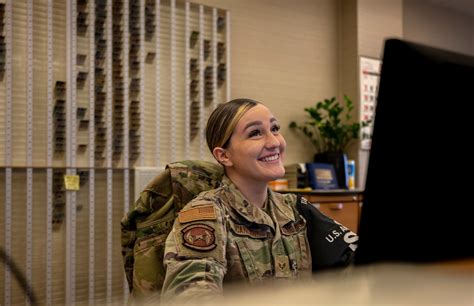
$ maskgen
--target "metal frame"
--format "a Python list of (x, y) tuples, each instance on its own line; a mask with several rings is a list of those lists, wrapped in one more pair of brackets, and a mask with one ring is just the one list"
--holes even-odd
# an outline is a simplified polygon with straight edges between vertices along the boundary
[[(12, 140), (12, 68), (12, 0), (7, 0), (5, 7), (5, 26), (6, 58), (5, 69), (6, 91), (6, 105), (5, 110), (6, 114), (5, 125), (5, 163), (7, 167), (5, 169), (5, 251), (7, 256), (11, 256), (12, 246), (11, 242), (12, 234), (12, 225), (11, 221), (12, 215), (12, 154), (11, 150)], [(4, 277), (5, 282), (4, 287), (4, 302), (5, 306), (11, 305), (11, 271), (9, 266), (6, 266), (4, 272), (5, 272)]]
[(107, 176), (106, 180), (107, 184), (107, 218), (106, 222), (107, 226), (106, 251), (107, 256), (106, 273), (106, 298), (107, 304), (111, 304), (112, 294), (112, 244), (113, 222), (112, 218), (113, 206), (113, 180), (112, 157), (112, 148), (113, 144), (112, 137), (112, 125), (113, 105), (112, 94), (113, 90), (112, 77), (112, 53), (113, 27), (112, 6), (113, 0), (107, 0), (106, 38), (106, 86), (107, 90), (106, 101), (106, 125), (107, 129), (106, 140), (106, 166)]
[[(76, 171), (75, 167), (76, 163), (76, 133), (75, 129), (76, 125), (76, 79), (77, 33), (75, 16), (77, 15), (77, 5), (76, 0), (67, 1), (67, 35), (66, 39), (67, 43), (67, 61), (66, 65), (67, 75), (67, 101), (70, 103), (66, 103), (66, 144), (67, 150), (66, 156), (66, 175), (75, 175)], [(75, 305), (76, 261), (76, 193), (66, 191), (66, 261), (66, 304), (71, 305)]]
[(145, 75), (145, 69), (144, 65), (146, 56), (144, 44), (145, 44), (145, 0), (140, 0), (140, 12), (139, 16), (140, 20), (139, 22), (140, 26), (140, 72), (140, 91), (139, 96), (140, 106), (140, 126), (139, 151), (139, 156), (138, 165), (143, 167), (144, 163), (144, 139), (143, 135), (144, 127), (144, 105)]
[(205, 78), (204, 55), (204, 39), (203, 35), (204, 29), (204, 6), (199, 4), (199, 70), (200, 77), (199, 82), (199, 105), (200, 109), (199, 126), (199, 159), (203, 159), (204, 155), (204, 145), (205, 141), (204, 128), (204, 84)]
[(185, 72), (185, 110), (184, 108), (185, 119), (184, 136), (185, 134), (184, 153), (184, 158), (189, 160), (190, 150), (190, 133), (191, 117), (190, 108), (191, 104), (190, 89), (189, 87), (191, 83), (190, 70), (190, 39), (189, 41), (190, 33), (190, 4), (187, 0), (185, 3), (185, 33), (184, 37), (185, 43)]
[[(170, 33), (171, 37), (170, 46), (171, 60), (169, 65), (171, 84), (170, 111), (171, 120), (170, 131), (169, 158), (174, 159), (183, 152), (175, 152), (182, 143), (177, 141), (177, 125), (181, 124), (181, 103), (178, 99), (182, 84), (178, 69), (183, 59), (178, 57), (182, 47), (180, 43), (182, 27), (180, 22), (183, 6), (185, 10), (185, 70), (185, 98), (184, 121), (185, 127), (184, 158), (203, 158), (205, 149), (204, 124), (204, 80), (205, 64), (203, 51), (204, 31), (209, 31), (209, 27), (204, 28), (204, 19), (209, 17), (209, 9), (212, 9), (212, 64), (214, 68), (212, 107), (215, 108), (226, 90), (226, 97), (230, 99), (230, 13), (226, 12), (226, 83), (225, 88), (217, 88), (217, 42), (221, 37), (217, 30), (217, 17), (224, 13), (218, 9), (188, 2), (170, 1)], [(45, 303), (51, 306), (53, 302), (53, 238), (53, 177), (54, 161), (54, 63), (53, 34), (56, 9), (61, 7), (61, 14), (66, 10), (66, 29), (62, 30), (66, 32), (66, 50), (57, 51), (66, 53), (66, 146), (65, 165), (57, 163), (60, 168), (65, 168), (68, 175), (75, 175), (77, 171), (77, 96), (77, 45), (77, 13), (77, 0), (71, 0), (57, 7), (53, 0), (47, 0), (44, 4), (47, 8), (47, 103), (47, 116), (46, 211)], [(130, 187), (130, 162), (129, 137), (130, 75), (128, 59), (130, 44), (128, 29), (129, 21), (129, 0), (124, 0), (123, 13), (123, 42), (124, 116), (123, 191), (122, 195), (114, 195), (113, 181), (114, 177), (113, 155), (113, 122), (112, 25), (113, 19), (111, 14), (115, 0), (107, 0), (106, 37), (107, 48), (105, 57), (106, 89), (106, 162), (100, 166), (106, 165), (106, 195), (107, 227), (107, 264), (106, 277), (107, 303), (112, 303), (112, 261), (114, 224), (117, 220), (113, 219), (114, 197), (124, 197), (123, 212), (129, 211)], [(34, 91), (34, 27), (35, 1), (27, 0), (27, 27), (26, 106), (27, 132), (26, 165), (19, 167), (26, 170), (26, 280), (32, 282), (34, 274), (33, 226), (34, 198), (33, 187), (35, 182), (34, 159)], [(89, 200), (88, 259), (89, 303), (94, 303), (97, 281), (95, 277), (96, 251), (95, 181), (96, 176), (95, 129), (95, 53), (96, 49), (95, 34), (95, 0), (88, 0), (88, 58), (88, 134)], [(155, 129), (157, 142), (154, 163), (160, 167), (164, 158), (160, 151), (169, 149), (160, 147), (160, 119), (162, 115), (161, 95), (163, 87), (162, 66), (163, 46), (160, 34), (163, 4), (160, 0), (155, 0), (155, 22), (157, 28), (154, 45), (145, 45), (145, 0), (138, 0), (140, 4), (140, 85), (139, 102), (140, 120), (139, 159), (135, 165), (144, 165), (145, 97), (145, 62), (147, 47), (155, 48), (155, 84), (156, 122), (145, 124)], [(12, 251), (13, 175), (13, 132), (13, 60), (13, 0), (6, 0), (5, 21), (6, 62), (4, 79), (6, 90), (5, 109), (5, 187), (5, 215), (4, 234), (5, 248), (9, 256)], [(194, 5), (199, 6), (199, 66), (200, 70), (199, 97), (200, 119), (199, 152), (192, 152), (190, 140), (190, 77), (189, 62), (191, 55), (189, 40)], [(75, 191), (66, 191), (65, 250), (65, 271), (66, 305), (76, 304), (76, 256), (78, 252), (76, 242), (76, 216), (77, 200)], [(6, 267), (3, 305), (11, 305), (13, 289), (11, 271)], [(128, 299), (128, 287), (124, 277), (124, 299)]]
[[(33, 240), (32, 234), (33, 230), (33, 179), (32, 159), (33, 149), (33, 0), (28, 0), (27, 3), (27, 81), (27, 142), (26, 146), (27, 152), (27, 158), (26, 162), (27, 166), (26, 195), (26, 281), (31, 284), (32, 280), (32, 260), (33, 252), (32, 248)], [(25, 297), (27, 305), (29, 305), (29, 298)]]
[(171, 14), (171, 51), (170, 49), (171, 55), (170, 63), (171, 65), (171, 110), (170, 108), (171, 116), (171, 127), (170, 132), (171, 136), (170, 143), (170, 159), (175, 161), (176, 157), (176, 123), (177, 113), (176, 109), (177, 103), (176, 92), (177, 88), (176, 59), (176, 0), (170, 0)]
[(52, 232), (53, 210), (53, 188), (52, 184), (53, 176), (52, 164), (53, 160), (53, 83), (53, 6), (53, 0), (48, 0), (47, 5), (47, 174), (46, 213), (46, 305), (52, 305), (52, 255), (53, 241)]
[(217, 9), (213, 7), (212, 12), (212, 55), (213, 55), (212, 59), (213, 65), (212, 63), (213, 69), (213, 79), (212, 81), (213, 85), (213, 89), (212, 94), (213, 92), (212, 103), (212, 107), (214, 110), (217, 106), (217, 100), (216, 96), (217, 90), (217, 74), (218, 70), (217, 49), (217, 41), (218, 43), (217, 34)]
[(89, 0), (89, 60), (89, 128), (88, 132), (89, 136), (89, 157), (89, 186), (89, 244), (88, 279), (88, 297), (89, 305), (94, 305), (95, 285), (95, 167), (94, 169), (95, 163), (95, 55), (95, 29), (95, 0)]
[(231, 20), (231, 16), (229, 11), (226, 11), (226, 101), (229, 101), (231, 98), (231, 86), (230, 88), (231, 80), (231, 64), (230, 66), (231, 60), (230, 50), (231, 46), (230, 31)]
[[(124, 200), (124, 214), (128, 212), (129, 208), (128, 198), (130, 198), (130, 192), (129, 188), (130, 180), (129, 159), (130, 155), (129, 148), (129, 107), (130, 103), (129, 92), (129, 47), (130, 49), (128, 32), (129, 26), (129, 0), (124, 0), (123, 7), (123, 44), (122, 46), (124, 54), (122, 59), (123, 75), (124, 97), (124, 124), (123, 128), (124, 138), (123, 164), (124, 170), (124, 194), (123, 192)], [(129, 288), (125, 273), (123, 276), (123, 298), (124, 302), (128, 300), (129, 296)]]
[(155, 111), (156, 109), (155, 118), (155, 164), (157, 167), (160, 165), (161, 157), (160, 151), (161, 147), (160, 143), (161, 123), (160, 125), (161, 105), (161, 66), (161, 45), (160, 32), (158, 29), (160, 28), (161, 18), (160, 0), (155, 0), (156, 2), (155, 9), (156, 7), (155, 18), (155, 25), (157, 30), (155, 32), (155, 90)]

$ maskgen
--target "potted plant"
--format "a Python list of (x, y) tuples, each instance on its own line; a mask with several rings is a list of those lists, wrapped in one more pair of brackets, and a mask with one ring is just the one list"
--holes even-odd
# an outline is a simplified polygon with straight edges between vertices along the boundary
[(314, 106), (305, 108), (304, 111), (308, 113), (310, 119), (301, 124), (297, 124), (294, 120), (290, 123), (289, 127), (300, 131), (310, 139), (315, 148), (316, 152), (314, 158), (314, 162), (330, 163), (335, 166), (339, 187), (343, 188), (347, 188), (346, 177), (346, 165), (347, 157), (345, 153), (348, 146), (356, 139), (358, 139), (361, 126), (367, 126), (370, 122), (350, 122), (352, 118), (352, 112), (354, 107), (353, 102), (344, 94), (344, 104), (340, 104), (335, 97), (316, 102)]

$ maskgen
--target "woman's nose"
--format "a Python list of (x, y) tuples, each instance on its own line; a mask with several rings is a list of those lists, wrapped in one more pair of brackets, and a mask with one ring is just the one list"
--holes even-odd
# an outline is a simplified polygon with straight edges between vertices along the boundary
[(280, 135), (274, 135), (273, 133), (269, 133), (267, 137), (266, 138), (266, 144), (267, 148), (272, 148), (279, 147), (281, 143), (279, 136)]

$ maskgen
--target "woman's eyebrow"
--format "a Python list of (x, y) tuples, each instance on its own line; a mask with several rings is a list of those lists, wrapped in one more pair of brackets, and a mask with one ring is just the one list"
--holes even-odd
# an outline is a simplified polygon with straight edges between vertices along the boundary
[(248, 129), (250, 127), (257, 125), (261, 125), (263, 124), (262, 121), (258, 120), (257, 121), (253, 121), (246, 124), (244, 128), (244, 130)]
[[(258, 125), (262, 125), (263, 124), (262, 121), (258, 120), (250, 122), (245, 125), (244, 130), (248, 129), (250, 127)], [(270, 118), (270, 123), (276, 122), (278, 120), (274, 117)]]

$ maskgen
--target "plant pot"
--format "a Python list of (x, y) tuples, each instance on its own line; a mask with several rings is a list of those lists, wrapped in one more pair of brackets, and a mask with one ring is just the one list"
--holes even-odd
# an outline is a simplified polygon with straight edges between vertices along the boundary
[(322, 153), (316, 153), (314, 156), (314, 162), (319, 163), (326, 163), (331, 164), (334, 166), (336, 174), (338, 184), (341, 189), (348, 189), (347, 176), (347, 155), (342, 152), (324, 152)]

